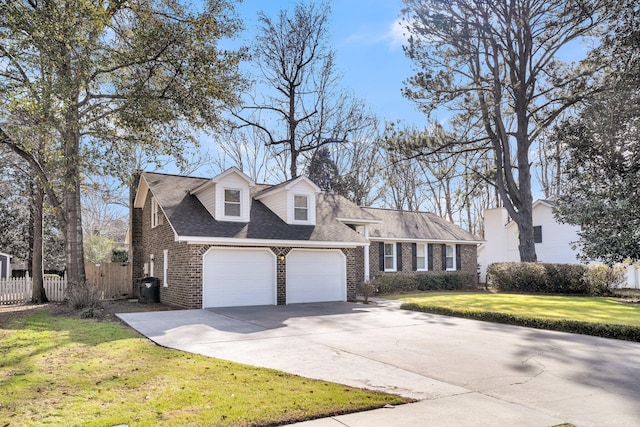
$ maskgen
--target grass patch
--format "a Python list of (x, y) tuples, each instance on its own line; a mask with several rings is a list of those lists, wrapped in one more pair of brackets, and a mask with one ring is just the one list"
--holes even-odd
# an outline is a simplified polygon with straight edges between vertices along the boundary
[(300, 377), (268, 369), (257, 368), (156, 346), (122, 324), (53, 316), (44, 310), (36, 310), (0, 326), (0, 425), (23, 426), (37, 425), (104, 426), (123, 424), (134, 426), (177, 425), (237, 426), (272, 425), (404, 403), (404, 398)]
[(640, 304), (623, 304), (614, 298), (600, 297), (578, 297), (511, 294), (473, 293), (429, 293), (391, 296), (387, 297), (407, 302), (401, 307), (406, 309), (526, 326), (636, 341), (640, 341)]

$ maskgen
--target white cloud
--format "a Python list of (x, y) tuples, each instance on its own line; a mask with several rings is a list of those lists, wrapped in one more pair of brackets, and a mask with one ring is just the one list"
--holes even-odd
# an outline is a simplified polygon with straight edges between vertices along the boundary
[(398, 49), (402, 47), (402, 45), (406, 44), (408, 38), (406, 33), (407, 29), (403, 28), (402, 20), (398, 17), (391, 25), (387, 33), (384, 38), (388, 42), (389, 46), (392, 50)]
[(349, 35), (345, 40), (347, 44), (370, 45), (384, 43), (393, 51), (401, 48), (401, 46), (407, 42), (406, 30), (402, 26), (402, 22), (400, 18), (398, 18), (390, 24), (384, 34), (368, 27), (362, 27), (356, 32)]

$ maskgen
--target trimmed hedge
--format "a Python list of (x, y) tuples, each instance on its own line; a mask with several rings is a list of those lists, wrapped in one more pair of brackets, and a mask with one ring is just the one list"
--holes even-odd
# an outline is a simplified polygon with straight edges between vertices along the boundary
[(582, 265), (575, 264), (534, 263), (514, 262), (490, 264), (487, 271), (487, 283), (500, 291), (509, 291), (533, 293), (571, 294), (598, 296), (599, 295), (609, 295), (613, 289), (625, 283), (626, 279), (626, 271), (628, 264), (623, 263), (612, 266), (601, 264)]
[(590, 287), (584, 279), (586, 266), (578, 264), (559, 264), (545, 263), (508, 262), (504, 263), (494, 263), (489, 266), (487, 272), (487, 283), (500, 291), (510, 291), (534, 293), (573, 294), (590, 295)]
[(415, 273), (390, 273), (388, 274), (380, 274), (373, 279), (373, 284), (379, 294), (385, 294), (422, 291), (457, 290), (471, 289), (477, 287), (477, 281), (476, 276), (468, 273), (425, 274)]
[(405, 303), (401, 305), (401, 309), (436, 314), (493, 322), (512, 325), (529, 327), (539, 329), (551, 330), (630, 341), (640, 342), (640, 327), (625, 325), (621, 325), (564, 320), (554, 320), (533, 318), (493, 312), (488, 312), (468, 310), (457, 310), (434, 306), (426, 306), (413, 303)]

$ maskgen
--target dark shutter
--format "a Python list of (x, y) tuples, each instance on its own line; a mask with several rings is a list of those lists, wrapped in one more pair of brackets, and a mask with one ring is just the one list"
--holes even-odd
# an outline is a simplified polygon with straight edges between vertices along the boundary
[(417, 271), (417, 245), (416, 243), (412, 243), (412, 271)]
[(455, 248), (456, 254), (456, 270), (461, 270), (461, 246), (460, 244), (456, 244)]
[(433, 244), (429, 243), (427, 246), (428, 266), (428, 270), (431, 271), (433, 270)]
[(384, 265), (385, 256), (384, 255), (384, 242), (379, 242), (379, 271), (383, 271), (385, 270)]
[(403, 266), (402, 265), (402, 243), (396, 243), (396, 247), (397, 267), (396, 271), (402, 271)]
[(446, 244), (442, 244), (442, 270), (445, 271), (446, 271), (447, 267), (446, 262)]

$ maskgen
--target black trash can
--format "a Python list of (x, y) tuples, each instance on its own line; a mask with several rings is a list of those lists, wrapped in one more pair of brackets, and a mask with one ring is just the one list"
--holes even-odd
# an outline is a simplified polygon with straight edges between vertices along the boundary
[(139, 298), (138, 302), (142, 304), (153, 303), (157, 303), (160, 301), (159, 290), (159, 286), (158, 279), (154, 277), (146, 277), (140, 280), (141, 283), (139, 289)]

